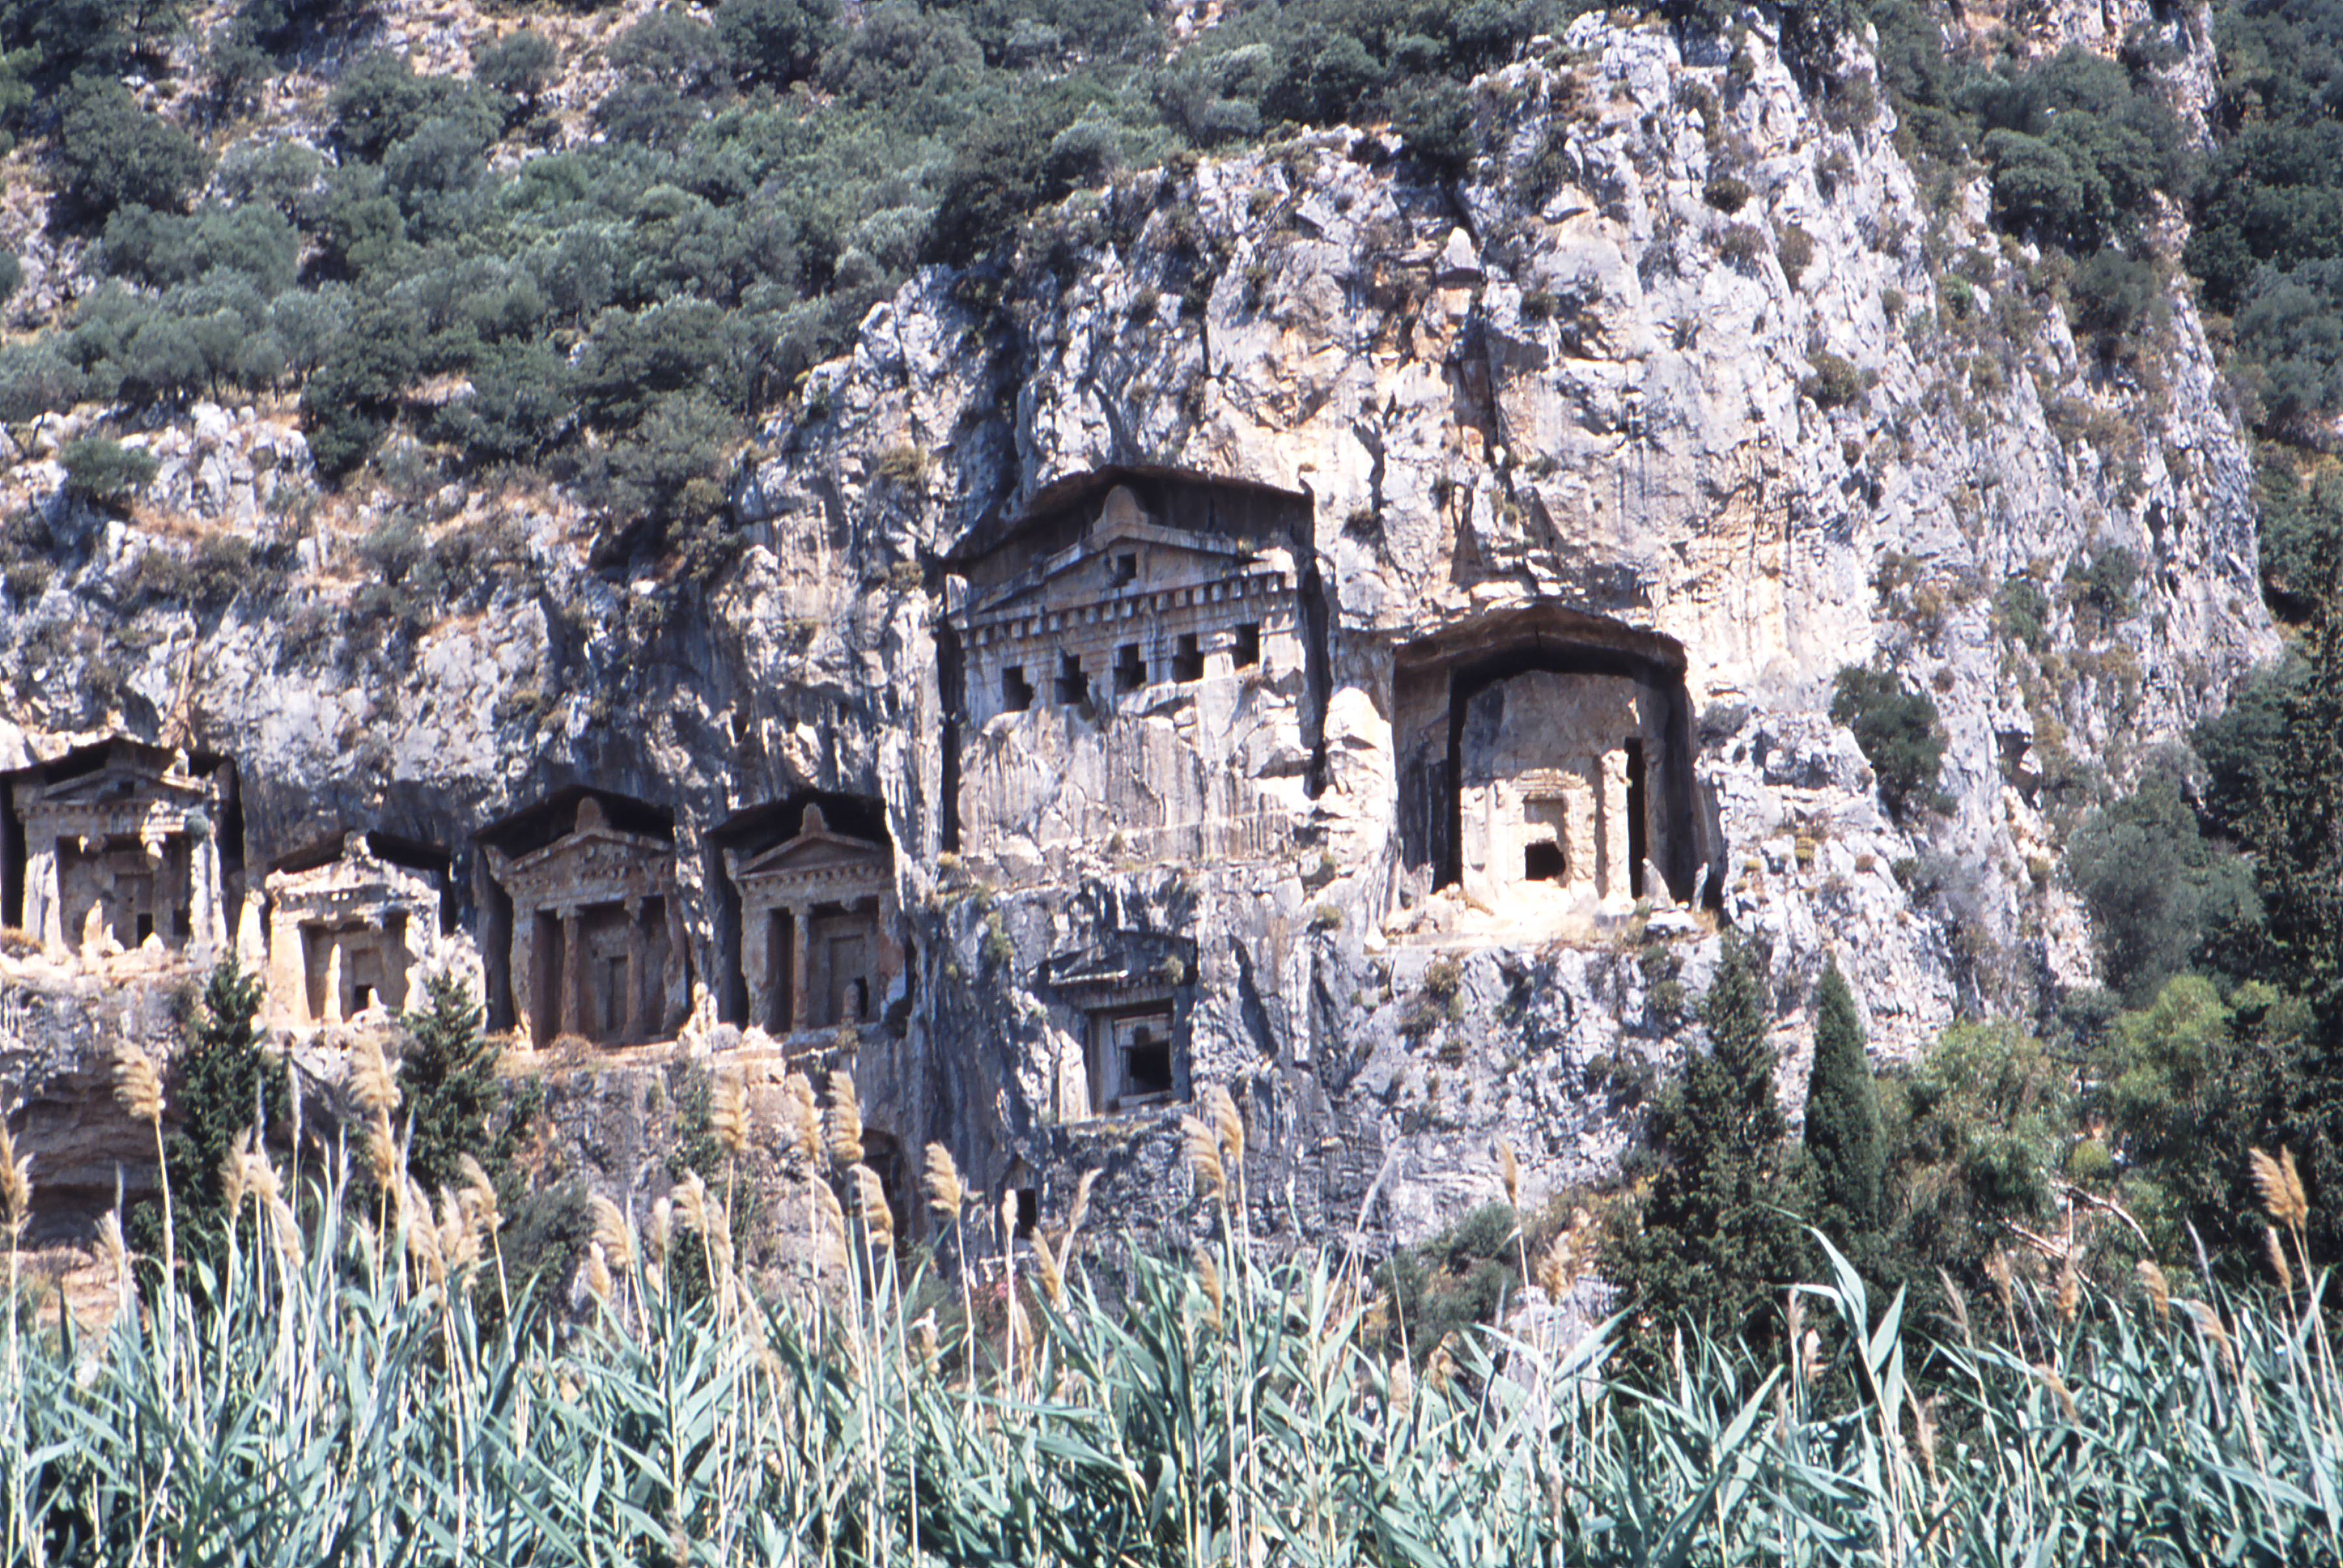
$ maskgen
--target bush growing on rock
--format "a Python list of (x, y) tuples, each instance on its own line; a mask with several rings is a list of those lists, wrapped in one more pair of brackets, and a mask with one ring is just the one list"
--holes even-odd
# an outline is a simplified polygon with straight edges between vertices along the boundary
[(1801, 392), (1825, 411), (1845, 407), (1861, 396), (1863, 389), (1861, 375), (1849, 360), (1827, 350), (1818, 350), (1809, 357), (1810, 374), (1800, 383)]
[(1927, 694), (1908, 690), (1895, 673), (1850, 666), (1838, 672), (1830, 713), (1834, 720), (1849, 728), (1875, 773), (1879, 795), (1892, 816), (1902, 821), (1916, 809), (1942, 809), (1946, 800), (1936, 782), (1946, 746), (1938, 709)]
[(153, 480), (159, 469), (156, 459), (144, 449), (126, 447), (108, 437), (91, 437), (66, 443), (58, 457), (66, 473), (65, 487), (69, 494), (96, 505), (119, 507)]

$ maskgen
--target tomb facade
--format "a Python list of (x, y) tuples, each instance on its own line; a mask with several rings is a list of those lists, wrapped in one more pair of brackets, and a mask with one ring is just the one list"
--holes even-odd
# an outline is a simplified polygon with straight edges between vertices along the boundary
[(688, 938), (679, 900), (672, 838), (616, 826), (598, 795), (579, 796), (569, 830), (543, 846), (511, 854), (491, 840), (485, 845), (488, 872), (511, 901), (507, 977), (517, 1026), (537, 1050), (571, 1034), (605, 1047), (671, 1039), (690, 1008)]
[(198, 767), (185, 754), (118, 739), (17, 776), (10, 781), (11, 813), (23, 853), (22, 927), (52, 950), (79, 949), (86, 957), (140, 949), (204, 963), (221, 951), (231, 938), (226, 914), (221, 829), (234, 807), (232, 776), (223, 764)]
[(1532, 671), (1492, 683), (1473, 696), (1464, 713), (1458, 809), (1461, 883), (1469, 899), (1522, 908), (1557, 903), (1574, 912), (1622, 914), (1646, 894), (1646, 863), (1665, 860), (1671, 828), (1664, 812), (1654, 810), (1651, 779), (1666, 765), (1665, 707), (1640, 682), (1626, 676)]
[(1080, 1069), (1060, 1073), (1056, 1113), (1062, 1122), (1131, 1113), (1161, 1107), (1184, 1098), (1188, 1070), (1184, 1043), (1183, 978), (1193, 971), (1192, 944), (1127, 933), (1101, 949), (1061, 955), (1044, 966), (1043, 984), (1081, 1047)]
[(723, 859), (740, 902), (740, 946), (749, 1021), (778, 1036), (844, 1026), (857, 1029), (879, 1022), (903, 970), (903, 954), (897, 939), (892, 851), (889, 844), (831, 829), (820, 804), (808, 803), (794, 834), (761, 849), (726, 848)]
[(947, 737), (952, 810), (946, 837), (965, 854), (1037, 866), (1071, 849), (1105, 849), (1144, 861), (1272, 858), (1287, 849), (1292, 819), (1306, 807), (1322, 747), (1325, 666), (1323, 624), (1306, 496), (1167, 470), (1113, 469), (1046, 489), (1021, 521), (1001, 530), (980, 530), (953, 556), (946, 618), (951, 640)]
[(408, 1005), (411, 973), (432, 951), (442, 898), (436, 879), (422, 870), (377, 855), (367, 833), (346, 836), (340, 856), (321, 864), (279, 868), (265, 883), (269, 911), (267, 955), (269, 1022), (279, 1029), (307, 1030), (402, 1010)]
[(1682, 651), (1664, 638), (1594, 618), (1546, 608), (1492, 617), (1400, 650), (1393, 673), (1402, 902), (1413, 905), (1445, 889), (1493, 921), (1550, 935), (1631, 912), (1640, 901), (1690, 903), (1705, 853), (1693, 797), (1690, 717)]

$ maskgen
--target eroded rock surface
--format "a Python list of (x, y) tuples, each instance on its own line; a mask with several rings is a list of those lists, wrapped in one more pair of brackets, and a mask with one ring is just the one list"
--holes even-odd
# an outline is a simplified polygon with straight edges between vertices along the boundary
[[(977, 280), (930, 273), (870, 314), (852, 356), (818, 369), (742, 473), (739, 561), (705, 588), (597, 565), (582, 518), (552, 494), (430, 498), (436, 535), (483, 539), (472, 613), (407, 628), (262, 480), (303, 462), (196, 429), (176, 483), (206, 529), (284, 546), (302, 568), (286, 593), (163, 610), (134, 591), (142, 556), (196, 546), (59, 507), (60, 572), (16, 611), (0, 675), (0, 766), (21, 767), (118, 729), (236, 759), (245, 893), (297, 847), (365, 829), (446, 851), (458, 925), (483, 947), (493, 1020), (526, 1021), (538, 938), (582, 953), (588, 925), (513, 928), (518, 905), (481, 831), (588, 789), (658, 813), (659, 874), (605, 898), (636, 933), (561, 995), (618, 1039), (680, 1024), (684, 1052), (850, 1064), (908, 1224), (917, 1149), (941, 1141), (980, 1188), (1057, 1211), (1084, 1166), (1108, 1172), (1096, 1201), (1129, 1223), (1171, 1220), (1184, 1199), (1175, 1117), (1200, 1085), (1228, 1083), (1252, 1132), (1247, 1191), (1265, 1232), (1411, 1241), (1498, 1191), (1493, 1142), (1513, 1145), (1534, 1198), (1613, 1170), (1641, 1100), (1685, 1040), (1724, 922), (1771, 938), (1789, 1095), (1804, 1082), (1805, 998), (1826, 958), (1847, 970), (1882, 1056), (1909, 1056), (1966, 1004), (2024, 1008), (2090, 966), (2080, 914), (2046, 869), (2063, 832), (2058, 781), (2092, 767), (2118, 781), (2277, 648), (2258, 592), (2248, 463), (2186, 293), (2134, 372), (2077, 340), (2028, 252), (1991, 230), (1981, 186), (1926, 196), (1878, 119), (1835, 125), (1755, 34), (1741, 64), (1593, 15), (1483, 85), (1491, 156), (1459, 185), (1429, 180), (1376, 133), (1320, 134), (1077, 196), (1042, 225), (1024, 268)], [(892, 895), (854, 894), (887, 929), (821, 928), (873, 957), (743, 931), (739, 822), (799, 835), (812, 808), (884, 851)], [(668, 1180), (667, 1104), (619, 1069), (540, 1060), (573, 1167), (640, 1205)], [(1944, 809), (1894, 821), (1830, 697), (1845, 666), (1892, 669), (1945, 716)], [(101, 1030), (78, 1022), (8, 1057), (41, 1105), (68, 1105)], [(116, 1147), (98, 1104), (36, 1118), (35, 1155), (80, 1170)], [(69, 962), (14, 977), (9, 996), (89, 989)], [(2117, 558), (2137, 569), (2115, 598), (2074, 586)], [(2185, 18), (2180, 92), (2207, 45)], [(2040, 609), (2022, 628), (2006, 612), (2012, 582)]]

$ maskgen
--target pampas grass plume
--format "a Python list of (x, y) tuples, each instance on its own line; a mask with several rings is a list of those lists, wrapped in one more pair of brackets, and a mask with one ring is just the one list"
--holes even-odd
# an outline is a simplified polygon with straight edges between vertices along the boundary
[(1228, 1089), (1224, 1085), (1213, 1084), (1207, 1091), (1206, 1102), (1212, 1115), (1221, 1157), (1227, 1172), (1242, 1172), (1246, 1149), (1246, 1125)]
[(960, 1218), (968, 1194), (949, 1150), (940, 1142), (931, 1142), (927, 1147), (925, 1160), (925, 1180), (930, 1209), (942, 1217), (947, 1224), (956, 1223)]
[(616, 1203), (606, 1196), (596, 1194), (589, 1199), (589, 1210), (592, 1220), (592, 1240), (602, 1248), (607, 1262), (621, 1268), (630, 1266), (635, 1257), (634, 1235), (627, 1218)]
[(2169, 1323), (2172, 1301), (2168, 1279), (2158, 1264), (2149, 1258), (2142, 1258), (2136, 1263), (2134, 1272), (2159, 1321)]
[(1194, 1118), (1182, 1116), (1181, 1125), (1185, 1153), (1199, 1188), (1225, 1201), (1227, 1180), (1220, 1151), (1220, 1145), (1213, 1131)]
[(726, 1072), (719, 1077), (711, 1091), (709, 1114), (711, 1130), (718, 1141), (731, 1156), (739, 1157), (749, 1150), (751, 1128), (746, 1083), (737, 1072)]
[(153, 1123), (159, 1121), (165, 1107), (159, 1075), (152, 1060), (136, 1042), (125, 1038), (116, 1043), (113, 1071), (116, 1101), (134, 1120)]
[(30, 1155), (19, 1157), (5, 1116), (0, 1116), (0, 1229), (5, 1229), (13, 1244), (29, 1222), (32, 1185), (29, 1179)]
[(833, 1070), (829, 1078), (830, 1102), (826, 1140), (832, 1161), (840, 1167), (849, 1167), (863, 1160), (863, 1125), (853, 1080), (844, 1070)]

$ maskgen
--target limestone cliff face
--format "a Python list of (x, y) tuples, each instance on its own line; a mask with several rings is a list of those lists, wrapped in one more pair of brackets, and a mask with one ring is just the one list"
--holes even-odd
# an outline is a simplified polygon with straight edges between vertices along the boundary
[[(670, 814), (696, 1051), (737, 1049), (743, 941), (719, 828), (770, 801), (862, 800), (891, 842), (903, 973), (842, 1038), (873, 1123), (905, 1151), (942, 1140), (985, 1189), (1026, 1188), (1054, 1211), (1081, 1166), (1106, 1168), (1100, 1200), (1142, 1221), (1177, 1208), (1176, 1109), (1199, 1085), (1229, 1083), (1253, 1129), (1252, 1196), (1265, 1226), (1411, 1240), (1496, 1191), (1493, 1140), (1514, 1145), (1534, 1195), (1608, 1170), (1714, 960), (1720, 920), (1772, 938), (1789, 1093), (1803, 1084), (1804, 1000), (1826, 957), (1849, 973), (1883, 1056), (1913, 1053), (1965, 1005), (2028, 1006), (2044, 982), (2087, 977), (2088, 933), (2050, 870), (2081, 775), (2120, 779), (2277, 648), (2258, 597), (2247, 462), (2186, 293), (2136, 362), (2106, 360), (2055, 306), (2041, 257), (1992, 232), (1981, 186), (1926, 194), (1891, 144), (1891, 118), (1825, 117), (1756, 33), (1734, 60), (1594, 15), (1483, 85), (1487, 156), (1460, 183), (1428, 180), (1375, 133), (1317, 135), (1074, 197), (1004, 275), (924, 276), (870, 316), (850, 358), (820, 367), (753, 452), (737, 498), (746, 552), (709, 591), (593, 570), (582, 523), (556, 496), (433, 497), (436, 532), (494, 538), (461, 616), (366, 644), (341, 522), (240, 500), (234, 457), (191, 464), (191, 512), (292, 553), (298, 588), (192, 615), (139, 608), (138, 557), (195, 544), (55, 508), (69, 568), (11, 616), (0, 765), (20, 767), (116, 729), (235, 759), (248, 887), (284, 855), (334, 833), (371, 829), (448, 850), (462, 923), (483, 931), (495, 898), (474, 833), (568, 785), (616, 792)], [(1252, 558), (1282, 594), (1256, 668), (1232, 620), (1202, 619), (1195, 680), (1161, 673), (1004, 706), (998, 654), (974, 639), (989, 570), (1048, 566), (1025, 520), (1098, 513), (1086, 475), (1137, 487), (1242, 480), (1302, 519)], [(1590, 800), (1634, 799), (1640, 840), (1604, 849), (1600, 880), (1480, 890), (1458, 877), (1473, 704), (1517, 670), (1635, 680), (1644, 797), (1570, 758), (1490, 799), (1510, 855), (1569, 839)], [(1843, 667), (1887, 668), (1936, 700), (1947, 731), (1944, 809), (1891, 821), (1830, 694)], [(1095, 1116), (1115, 1020), (1161, 1018), (1173, 1037), (1169, 1082), (1131, 1054), (1126, 1110)], [(588, 1166), (615, 1189), (657, 1187), (659, 1138), (595, 1124)], [(19, 989), (61, 986), (55, 958), (0, 960)], [(556, 1105), (633, 1106), (642, 1096), (578, 1090)], [(1071, 638), (1045, 607), (1017, 637)]]

